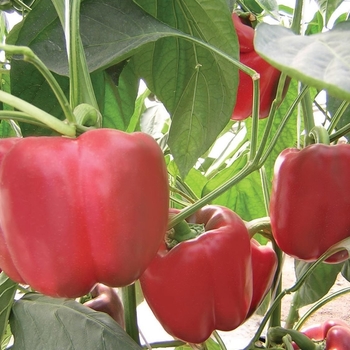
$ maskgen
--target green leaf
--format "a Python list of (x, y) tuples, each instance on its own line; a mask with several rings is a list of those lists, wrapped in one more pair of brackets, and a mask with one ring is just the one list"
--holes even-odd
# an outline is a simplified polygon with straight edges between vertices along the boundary
[(320, 33), (323, 31), (324, 27), (324, 23), (322, 14), (318, 11), (317, 11), (314, 16), (313, 18), (308, 24), (307, 28), (305, 32), (306, 35), (310, 35)]
[(326, 15), (325, 16), (326, 20), (324, 21), (327, 23), (334, 12), (344, 0), (315, 0), (319, 7), (321, 12)]
[[(332, 117), (336, 112), (341, 105), (342, 101), (333, 97), (328, 94), (327, 95), (326, 103), (327, 107), (327, 110), (331, 116)], [(349, 124), (350, 122), (350, 106), (348, 107), (347, 107), (343, 114), (340, 118), (336, 126), (337, 130), (344, 126)], [(350, 134), (348, 133), (349, 134), (345, 135), (346, 139), (350, 141)]]
[[(33, 66), (27, 62), (12, 60), (11, 65), (11, 91), (13, 95), (17, 96), (41, 109), (62, 120), (64, 119), (64, 115), (57, 99), (51, 88), (39, 71)], [(43, 128), (29, 124), (20, 123), (23, 136), (40, 135), (58, 135), (55, 132), (47, 128)], [(68, 94), (69, 86), (69, 82), (67, 78), (55, 74), (55, 77), (60, 85), (64, 92)]]
[(260, 6), (262, 8), (273, 17), (277, 18), (279, 17), (278, 12), (278, 4), (276, 0), (256, 0), (256, 1)]
[(53, 349), (78, 350), (82, 349), (89, 350), (107, 349), (134, 350), (141, 349), (110, 316), (104, 313), (94, 311), (84, 306), (73, 300), (67, 299), (52, 298), (34, 293), (29, 293), (19, 300), (15, 302), (13, 308), (10, 320), (11, 327), (14, 337), (14, 350), (41, 350)]
[[(249, 221), (255, 218), (266, 216), (261, 185), (260, 177), (258, 172), (254, 172), (242, 180), (218, 197), (212, 201), (212, 204), (222, 205), (229, 208), (241, 216), (244, 220)], [(214, 190), (237, 174), (246, 164), (247, 160), (247, 156), (243, 155), (236, 160), (232, 165), (221, 171), (212, 178), (205, 186), (202, 195), (203, 196)]]
[(296, 35), (290, 30), (281, 26), (271, 25), (264, 23), (258, 24), (254, 44), (257, 52), (267, 61), (282, 71), (294, 78), (301, 81), (307, 85), (313, 86), (320, 90), (325, 89), (332, 95), (338, 98), (350, 101), (350, 46), (343, 43), (348, 41), (350, 33), (350, 22), (341, 22), (328, 32), (307, 36), (300, 36)]
[(2, 342), (5, 334), (8, 330), (8, 325), (9, 317), (14, 300), (15, 295), (17, 290), (17, 284), (10, 279), (2, 272), (0, 275), (0, 338)]
[(126, 131), (129, 127), (135, 108), (135, 101), (137, 97), (139, 84), (139, 80), (134, 73), (134, 72), (128, 63), (123, 69), (117, 80), (113, 79), (113, 72), (111, 68), (107, 69), (108, 75), (104, 73), (105, 86), (103, 90), (105, 91), (104, 98), (104, 103), (102, 111), (103, 119), (103, 127), (107, 127)]
[[(327, 294), (330, 289), (334, 284), (337, 277), (343, 265), (342, 263), (338, 264), (327, 264), (323, 263), (318, 265), (315, 269), (307, 278), (301, 288), (297, 291), (297, 295), (293, 299), (296, 308), (300, 308), (307, 305), (314, 303)], [(297, 279), (307, 271), (311, 264), (301, 261), (295, 260), (295, 271)]]
[[(148, 86), (164, 104), (171, 116), (172, 120), (168, 143), (182, 177), (184, 177), (202, 154), (206, 152), (226, 125), (230, 119), (235, 101), (238, 78), (238, 73), (235, 66), (217, 54), (191, 42), (176, 38), (164, 38), (151, 45), (133, 58), (139, 75), (145, 79)], [(225, 0), (205, 1), (188, 0), (176, 1), (171, 8), (167, 0), (154, 1), (148, 0), (137, 0), (140, 6), (163, 22), (195, 37), (209, 43), (234, 58), (238, 60), (238, 43), (232, 24), (231, 15)]]
[[(116, 0), (85, 0), (81, 5), (80, 31), (90, 72), (108, 67), (129, 58), (145, 44), (170, 35), (179, 34), (177, 31), (149, 16), (132, 1)], [(19, 45), (29, 46), (51, 70), (59, 74), (68, 75), (68, 67), (65, 40), (60, 22), (51, 0), (40, 0), (20, 25), (10, 36), (10, 42), (15, 41)]]

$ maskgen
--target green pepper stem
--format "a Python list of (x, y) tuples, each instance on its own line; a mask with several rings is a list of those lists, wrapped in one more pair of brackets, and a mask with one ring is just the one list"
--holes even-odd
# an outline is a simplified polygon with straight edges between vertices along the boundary
[(309, 138), (315, 141), (313, 142), (315, 143), (319, 143), (329, 145), (330, 143), (330, 138), (328, 132), (324, 127), (320, 126), (316, 126), (312, 128), (309, 133)]
[(75, 137), (76, 133), (76, 129), (73, 125), (69, 125), (56, 118), (50, 114), (27, 102), (21, 99), (10, 94), (0, 90), (0, 101), (9, 105), (23, 112), (28, 115), (32, 118), (42, 123), (61, 134), (66, 136)]
[(273, 327), (268, 330), (268, 335), (269, 341), (271, 341), (275, 343), (282, 343), (283, 341), (284, 336), (289, 335), (292, 339), (301, 349), (306, 350), (316, 350), (317, 346), (312, 340), (302, 333), (298, 331), (291, 329), (285, 329), (281, 327)]

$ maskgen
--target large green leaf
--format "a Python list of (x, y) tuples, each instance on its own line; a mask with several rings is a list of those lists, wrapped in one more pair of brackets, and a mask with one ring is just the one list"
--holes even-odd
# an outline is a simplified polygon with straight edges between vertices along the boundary
[(14, 303), (10, 320), (11, 327), (14, 337), (14, 350), (46, 350), (50, 349), (79, 350), (83, 349), (88, 350), (108, 349), (131, 350), (141, 349), (110, 316), (104, 313), (94, 311), (84, 306), (73, 300), (66, 299), (52, 298), (34, 293), (30, 293)]
[[(297, 309), (315, 302), (327, 294), (330, 289), (333, 285), (343, 265), (342, 263), (338, 264), (327, 264), (323, 263), (318, 265), (315, 269), (307, 278), (297, 293), (293, 300), (294, 304)], [(311, 264), (301, 261), (295, 260), (295, 271), (297, 279), (305, 273), (309, 269)]]
[(332, 95), (341, 99), (350, 101), (350, 46), (345, 44), (350, 36), (350, 22), (341, 22), (328, 32), (307, 36), (302, 36), (296, 35), (290, 30), (281, 26), (271, 25), (264, 23), (258, 24), (254, 43), (256, 50), (262, 57), (282, 71), (294, 78), (308, 85), (313, 86), (320, 90), (325, 89)]
[[(189, 41), (174, 37), (159, 40), (154, 44), (150, 45), (138, 55), (133, 58), (139, 73), (146, 81), (149, 87), (165, 105), (171, 116), (172, 120), (168, 143), (179, 169), (180, 174), (184, 177), (202, 154), (206, 152), (229, 121), (235, 101), (236, 91), (238, 80), (235, 66), (219, 55)], [(184, 32), (211, 44), (234, 58), (238, 59), (238, 42), (232, 24), (231, 15), (225, 0), (206, 1), (188, 0), (181, 0), (173, 1), (170, 7), (168, 0), (137, 0), (139, 5), (160, 20)]]
[[(80, 31), (90, 72), (108, 67), (130, 57), (146, 43), (153, 42), (162, 37), (179, 34), (176, 30), (158, 21), (146, 13), (132, 1), (114, 0), (84, 0), (81, 5)], [(64, 35), (62, 27), (54, 6), (50, 0), (40, 0), (17, 28), (11, 33), (10, 42), (14, 41), (19, 45), (29, 46), (44, 62), (50, 70), (63, 75), (68, 75), (68, 67)]]

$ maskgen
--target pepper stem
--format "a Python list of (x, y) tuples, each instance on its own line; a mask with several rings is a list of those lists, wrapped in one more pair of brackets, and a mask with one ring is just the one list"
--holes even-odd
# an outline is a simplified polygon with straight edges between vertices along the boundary
[(170, 249), (172, 248), (179, 243), (185, 241), (193, 239), (200, 235), (201, 233), (205, 232), (205, 229), (203, 224), (190, 224), (188, 223), (184, 220), (182, 220), (171, 229), (167, 232), (167, 237), (166, 239), (168, 248)]
[(315, 126), (310, 130), (309, 137), (314, 140), (314, 143), (319, 143), (329, 145), (330, 143), (330, 138), (328, 132), (324, 127), (320, 126)]

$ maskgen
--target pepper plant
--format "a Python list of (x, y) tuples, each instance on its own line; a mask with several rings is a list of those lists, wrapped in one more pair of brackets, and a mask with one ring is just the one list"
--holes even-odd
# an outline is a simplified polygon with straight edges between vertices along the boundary
[[(350, 236), (349, 147), (350, 59), (348, 10), (342, 1), (316, 1), (311, 19), (309, 3), (297, 0), (294, 7), (268, 0), (184, 0), (81, 0), (9, 0), (1, 2), (2, 61), (0, 99), (0, 332), (2, 349), (141, 349), (164, 348), (229, 349), (218, 333), (236, 329), (258, 311), (262, 321), (244, 349), (346, 349), (349, 343), (350, 325), (340, 320), (317, 326), (318, 333), (303, 329), (303, 322), (326, 303), (350, 290), (348, 286), (335, 294), (328, 293), (340, 272), (350, 282), (349, 265)], [(140, 330), (137, 310), (144, 297), (157, 319), (175, 340), (150, 343)], [(296, 283), (282, 291), (284, 255), (295, 258)], [(281, 318), (280, 303), (287, 294), (294, 295), (286, 321)], [(21, 18), (10, 30), (4, 16)], [(309, 310), (301, 316), (300, 308), (309, 305)]]

